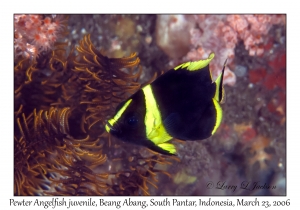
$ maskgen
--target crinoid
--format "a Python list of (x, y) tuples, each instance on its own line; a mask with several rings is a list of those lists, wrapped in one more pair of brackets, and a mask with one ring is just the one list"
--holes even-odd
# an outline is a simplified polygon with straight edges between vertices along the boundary
[(121, 58), (109, 58), (103, 55), (100, 51), (95, 48), (90, 39), (90, 36), (85, 36), (78, 47), (77, 46), (78, 55), (77, 59), (73, 62), (74, 66), (73, 72), (78, 75), (78, 79), (81, 81), (85, 92), (82, 96), (80, 103), (87, 105), (87, 113), (85, 121), (88, 125), (88, 130), (94, 125), (99, 122), (103, 124), (103, 121), (109, 117), (114, 112), (114, 108), (123, 100), (127, 97), (132, 94), (140, 88), (140, 83), (137, 82), (141, 73), (141, 68), (133, 68), (138, 65), (140, 60), (137, 57), (135, 53), (131, 54), (129, 57)]
[[(139, 81), (142, 70), (138, 65), (140, 61), (135, 53), (123, 58), (109, 58), (103, 55), (92, 43), (89, 36), (85, 36), (76, 48), (68, 51), (66, 43), (56, 43), (54, 51), (42, 54), (34, 61), (22, 60), (16, 61), (15, 68), (15, 129), (14, 152), (14, 195), (144, 195), (155, 194), (160, 173), (169, 176), (171, 174), (159, 169), (155, 166), (171, 164), (163, 155), (146, 152), (145, 148), (127, 144), (111, 137), (104, 129), (106, 121), (114, 112), (117, 105), (139, 89), (141, 85)], [(156, 78), (156, 73), (152, 79)]]
[(67, 57), (62, 54), (62, 44), (56, 44), (56, 47), (54, 51), (40, 54), (38, 58), (32, 61), (28, 59), (23, 59), (17, 62), (14, 69), (15, 87), (15, 110), (18, 109), (21, 104), (25, 104), (23, 111), (26, 115), (30, 114), (34, 109), (41, 110), (48, 110), (51, 104), (57, 102), (57, 99), (60, 98), (61, 90), (61, 85), (67, 78), (71, 77), (67, 70), (66, 66), (67, 60), (66, 62)]
[(47, 111), (35, 111), (27, 117), (23, 113), (21, 119), (17, 117), (18, 128), (19, 132), (16, 132), (14, 144), (14, 169), (15, 183), (14, 191), (15, 195), (45, 195), (49, 194), (62, 195), (73, 195), (88, 194), (99, 195), (104, 194), (107, 187), (104, 180), (107, 178), (107, 174), (97, 174), (92, 172), (93, 167), (103, 164), (106, 160), (106, 156), (101, 153), (101, 146), (97, 137), (93, 139), (88, 136), (84, 139), (75, 139), (69, 135), (69, 126), (68, 119), (70, 115), (70, 108), (59, 109), (55, 108), (51, 108)]

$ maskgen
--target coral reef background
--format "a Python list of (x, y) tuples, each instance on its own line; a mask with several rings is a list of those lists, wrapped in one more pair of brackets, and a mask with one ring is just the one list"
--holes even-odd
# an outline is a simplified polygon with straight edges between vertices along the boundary
[[(24, 16), (15, 16), (14, 47), (15, 51), (14, 82), (15, 135), (14, 146), (14, 195), (286, 195), (286, 30), (285, 15), (76, 15), (62, 16), (46, 15)], [(174, 158), (153, 153), (145, 148), (125, 143), (108, 136), (103, 127), (106, 121), (114, 112), (115, 107), (144, 84), (150, 82), (162, 73), (180, 63), (190, 60), (196, 60), (207, 56), (211, 51), (217, 55), (211, 66), (213, 76), (218, 75), (224, 60), (228, 58), (225, 80), (226, 102), (222, 105), (224, 112), (224, 119), (215, 136), (203, 141), (183, 142), (175, 139), (178, 150), (178, 157)], [(234, 191), (230, 186), (238, 186)]]

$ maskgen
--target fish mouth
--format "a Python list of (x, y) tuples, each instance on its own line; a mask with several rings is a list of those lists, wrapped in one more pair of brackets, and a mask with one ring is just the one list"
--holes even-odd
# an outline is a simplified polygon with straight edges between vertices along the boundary
[(113, 134), (111, 135), (115, 135), (119, 133), (119, 130), (115, 128), (115, 127), (110, 124), (110, 122), (107, 122), (106, 126), (105, 127), (107, 132)]

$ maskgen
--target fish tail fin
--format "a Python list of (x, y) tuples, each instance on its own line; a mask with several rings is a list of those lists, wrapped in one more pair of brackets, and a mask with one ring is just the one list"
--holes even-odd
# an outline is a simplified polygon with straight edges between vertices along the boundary
[(225, 97), (224, 98), (225, 94), (225, 93), (223, 85), (223, 81), (224, 73), (227, 61), (227, 58), (224, 63), (223, 68), (221, 73), (215, 81), (214, 83), (216, 84), (216, 90), (214, 98), (215, 100), (221, 103), (224, 103)]

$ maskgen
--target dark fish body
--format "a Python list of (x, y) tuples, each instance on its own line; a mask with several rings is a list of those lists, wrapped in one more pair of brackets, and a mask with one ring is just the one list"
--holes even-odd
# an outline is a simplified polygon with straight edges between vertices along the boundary
[(120, 104), (117, 108), (115, 116), (109, 120), (106, 126), (106, 130), (115, 136), (125, 141), (145, 146), (159, 153), (171, 155), (176, 153), (176, 149), (174, 145), (168, 142), (173, 138), (184, 140), (200, 140), (205, 139), (213, 135), (220, 124), (222, 117), (222, 111), (220, 104), (223, 97), (223, 89), (222, 84), (224, 69), (215, 82), (213, 83), (208, 63), (213, 59), (214, 54), (210, 54), (209, 59), (192, 62), (188, 62), (180, 65), (168, 71), (153, 82), (140, 89), (128, 99)]

